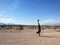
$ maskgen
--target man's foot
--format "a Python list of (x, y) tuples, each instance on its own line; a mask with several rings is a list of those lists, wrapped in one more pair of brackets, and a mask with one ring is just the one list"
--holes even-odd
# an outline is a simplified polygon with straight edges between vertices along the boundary
[(40, 31), (36, 32), (38, 34), (41, 32), (38, 32)]

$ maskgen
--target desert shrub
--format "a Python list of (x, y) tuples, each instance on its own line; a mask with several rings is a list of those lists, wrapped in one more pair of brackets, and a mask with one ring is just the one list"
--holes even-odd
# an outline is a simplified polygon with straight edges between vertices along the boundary
[(18, 30), (23, 30), (23, 26), (21, 25), (19, 26), (17, 27), (19, 27)]
[(1, 26), (1, 28), (5, 28), (5, 26)]
[(5, 28), (8, 30), (12, 28), (13, 27), (9, 26)]
[(47, 29), (49, 29), (49, 26), (44, 27)]
[(0, 26), (0, 31), (2, 29)]
[(36, 26), (34, 29), (38, 29)]
[(35, 27), (34, 26), (30, 26), (29, 29), (35, 29)]
[(8, 31), (11, 32), (12, 32), (12, 30)]
[(44, 30), (44, 28), (41, 29)]
[(54, 27), (55, 31), (57, 27), (55, 25)]
[(1, 31), (1, 27), (0, 29)]

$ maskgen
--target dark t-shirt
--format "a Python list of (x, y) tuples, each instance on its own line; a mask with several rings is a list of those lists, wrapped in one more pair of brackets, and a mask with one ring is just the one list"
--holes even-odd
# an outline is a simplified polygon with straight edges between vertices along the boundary
[(41, 28), (39, 24), (38, 27), (38, 32), (41, 32)]

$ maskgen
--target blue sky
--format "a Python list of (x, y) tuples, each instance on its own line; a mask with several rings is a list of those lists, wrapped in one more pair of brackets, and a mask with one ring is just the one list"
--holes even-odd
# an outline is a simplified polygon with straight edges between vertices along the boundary
[(35, 24), (33, 25), (37, 24), (37, 19), (40, 19), (40, 23), (42, 24), (46, 24), (46, 23), (50, 24), (55, 23), (60, 23), (60, 0), (0, 0), (0, 22), (9, 23), (23, 24), (26, 25), (26, 24), (29, 25)]

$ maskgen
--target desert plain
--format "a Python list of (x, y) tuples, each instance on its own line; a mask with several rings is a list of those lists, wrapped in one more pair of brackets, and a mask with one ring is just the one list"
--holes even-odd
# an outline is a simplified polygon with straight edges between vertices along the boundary
[[(12, 31), (8, 30), (0, 30), (0, 45), (60, 45), (60, 32), (55, 31), (57, 30), (51, 29), (45, 29), (41, 31), (41, 36), (40, 36), (37, 34), (35, 33), (39, 30), (37, 29), (29, 29), (19, 30), (15, 30), (13, 29)], [(56, 29), (59, 30), (60, 30), (60, 29)]]

